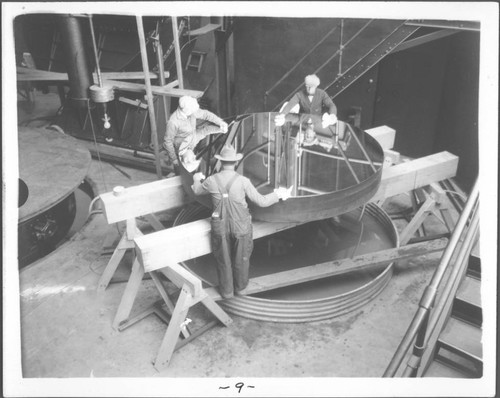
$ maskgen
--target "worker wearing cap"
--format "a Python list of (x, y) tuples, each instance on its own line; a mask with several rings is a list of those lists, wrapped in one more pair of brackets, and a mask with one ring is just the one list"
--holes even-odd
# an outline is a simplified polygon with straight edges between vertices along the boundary
[(300, 105), (300, 113), (311, 114), (321, 116), (325, 110), (330, 115), (336, 116), (337, 112), (336, 106), (326, 92), (318, 87), (320, 83), (320, 79), (315, 75), (309, 75), (305, 77), (305, 88), (295, 94), (279, 113), (283, 116), (287, 114), (298, 104)]
[[(296, 93), (274, 118), (275, 126), (282, 126), (285, 122), (285, 116), (295, 108), (299, 104), (299, 113), (318, 116), (322, 116), (321, 130), (325, 130), (337, 123), (337, 108), (327, 93), (323, 90), (318, 88), (320, 80), (315, 74), (306, 76), (304, 81), (305, 85), (304, 89)], [(344, 140), (344, 134), (342, 131), (339, 137), (335, 136), (335, 143), (338, 140)]]
[(212, 251), (216, 259), (220, 293), (223, 298), (230, 298), (234, 295), (244, 295), (249, 279), (249, 261), (253, 248), (252, 221), (246, 200), (248, 199), (260, 207), (267, 207), (277, 203), (280, 199), (287, 200), (292, 189), (280, 188), (266, 195), (261, 195), (248, 178), (238, 174), (235, 170), (236, 162), (242, 159), (242, 154), (237, 153), (231, 145), (225, 145), (216, 157), (221, 161), (221, 171), (205, 179), (202, 173), (196, 173), (193, 177), (194, 182), (192, 186), (193, 192), (197, 195), (211, 193), (213, 208), (211, 220), (211, 239)]
[[(193, 150), (200, 141), (208, 135), (219, 133), (227, 133), (228, 129), (228, 125), (220, 118), (208, 110), (202, 110), (195, 98), (188, 96), (184, 96), (179, 99), (179, 107), (171, 116), (168, 121), (163, 145), (167, 152), (168, 156), (175, 167), (178, 167), (179, 163), (177, 155), (182, 144), (182, 150)], [(215, 125), (209, 125), (199, 128), (196, 127), (197, 120), (204, 120), (212, 123)]]

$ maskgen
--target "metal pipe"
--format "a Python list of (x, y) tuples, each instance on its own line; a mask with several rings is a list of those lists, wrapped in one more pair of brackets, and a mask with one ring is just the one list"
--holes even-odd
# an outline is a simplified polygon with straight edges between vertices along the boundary
[[(86, 54), (83, 36), (79, 19), (73, 15), (61, 15), (57, 20), (62, 44), (65, 56), (64, 58), (68, 75), (70, 90), (70, 98), (80, 100), (85, 100), (89, 99), (89, 88), (93, 83), (93, 79)], [(78, 101), (76, 104), (77, 107), (86, 108), (86, 101)]]
[(342, 149), (340, 145), (339, 145), (337, 149), (338, 149), (347, 165), (355, 180), (359, 185), (360, 181), (350, 163), (349, 160)]
[[(163, 49), (162, 44), (160, 38), (160, 33), (159, 22), (157, 22), (156, 37), (157, 60), (158, 64), (159, 81), (161, 86), (164, 86), (166, 83), (164, 69)], [(165, 121), (167, 124), (169, 117), (170, 97), (165, 96), (161, 96), (160, 99), (163, 105), (163, 109), (165, 117)]]
[(340, 169), (340, 159), (337, 159), (336, 166), (336, 173), (335, 190), (338, 191), (339, 187)]
[(182, 63), (180, 47), (179, 40), (179, 33), (177, 27), (177, 17), (172, 15), (172, 26), (174, 46), (175, 51), (176, 65), (177, 75), (177, 79), (179, 83), (179, 88), (184, 90), (183, 78)]
[(355, 139), (364, 156), (365, 156), (369, 163), (373, 171), (376, 172), (376, 169), (366, 150), (350, 125), (351, 124), (346, 123), (350, 132)]
[[(333, 159), (337, 159), (340, 160), (345, 159), (341, 156), (339, 156), (327, 153), (320, 152), (311, 150), (304, 147), (302, 149), (303, 152), (306, 152)], [(351, 163), (362, 164), (369, 164), (369, 161), (367, 161), (360, 159), (352, 158), (348, 158)], [(374, 165), (378, 165), (380, 166), (383, 164), (380, 162), (373, 162)]]
[(431, 287), (436, 288), (439, 284), (446, 270), (447, 264), (449, 263), (457, 245), (460, 237), (469, 219), (471, 213), (479, 196), (479, 183), (476, 181), (472, 190), (468, 201), (461, 216), (456, 225), (454, 232), (451, 237), (448, 245), (442, 257), (436, 273), (434, 274), (430, 284)]
[[(460, 271), (459, 267), (456, 266), (444, 288), (441, 296), (433, 311), (433, 313), (430, 319), (429, 326), (430, 330), (428, 334), (429, 336), (433, 333), (436, 326), (438, 320), (442, 313), (446, 303), (446, 299), (452, 289), (453, 285), (453, 279), (457, 279), (456, 278)], [(467, 255), (470, 250), (475, 242), (474, 238), (477, 232), (479, 223), (479, 218), (476, 212), (473, 220), (468, 232), (468, 236), (463, 240), (466, 241), (466, 239), (468, 243), (463, 245), (462, 248), (456, 258), (455, 263), (464, 263), (467, 258)]]
[(341, 26), (339, 42), (339, 51), (340, 49), (339, 58), (338, 75), (339, 77), (342, 73), (342, 65), (343, 47), (343, 43), (344, 23), (344, 19), (342, 19), (341, 22)]
[(158, 141), (157, 134), (156, 118), (155, 113), (150, 79), (145, 37), (142, 16), (136, 16), (137, 28), (138, 28), (139, 42), (141, 51), (141, 55), (144, 73), (144, 77), (146, 89), (146, 96), (148, 104), (151, 132), (155, 156), (155, 161), (156, 171), (158, 179), (162, 179), (162, 174), (160, 162)]
[[(437, 288), (448, 266), (458, 243), (459, 239), (463, 232), (472, 210), (479, 195), (479, 188), (477, 180), (476, 180), (470, 196), (462, 213), (458, 221), (448, 244), (442, 256), (438, 267), (434, 273), (432, 278), (421, 301), (421, 305), (426, 294), (430, 303), (435, 299)], [(383, 377), (393, 377), (398, 369), (424, 319), (425, 314), (428, 309), (420, 305), (411, 323), (383, 375)]]
[(92, 40), (92, 45), (95, 59), (95, 63), (96, 71), (98, 82), (99, 87), (103, 88), (103, 85), (101, 73), (99, 63), (99, 59), (97, 50), (97, 46), (96, 42), (94, 29), (92, 15), (89, 15), (89, 23)]
[(274, 184), (275, 188), (278, 188), (279, 184), (279, 165), (281, 157), (280, 158), (281, 148), (281, 127), (276, 127), (275, 130), (275, 138), (274, 159), (274, 175)]
[(412, 359), (408, 362), (407, 366), (403, 372), (403, 377), (415, 377), (420, 363), (425, 346), (425, 338), (429, 321), (429, 309), (427, 309), (421, 325), (416, 337), (416, 341), (415, 341), (412, 355)]
[(425, 353), (430, 338), (434, 332), (440, 318), (451, 297), (450, 296), (454, 287), (456, 288), (465, 267), (467, 256), (471, 249), (476, 235), (479, 222), (479, 217), (475, 211), (471, 226), (467, 232), (460, 250), (454, 262), (453, 269), (441, 294), (439, 303), (435, 308), (430, 318), (430, 312), (427, 310), (427, 317), (418, 332), (412, 356), (403, 372), (402, 377), (416, 377), (420, 366), (422, 358)]
[(270, 184), (271, 173), (270, 168), (271, 148), (271, 136), (270, 138), (271, 132), (271, 113), (268, 113), (268, 128), (267, 132), (268, 136), (267, 146), (268, 144), (267, 163), (267, 183)]

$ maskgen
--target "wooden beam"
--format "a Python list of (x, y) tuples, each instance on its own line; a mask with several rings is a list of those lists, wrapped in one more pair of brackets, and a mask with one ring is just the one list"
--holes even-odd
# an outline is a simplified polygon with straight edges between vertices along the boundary
[(109, 224), (145, 215), (159, 212), (165, 210), (177, 208), (182, 206), (190, 201), (187, 197), (182, 188), (181, 178), (177, 175), (176, 177), (160, 180), (136, 186), (126, 188), (121, 194), (117, 196), (112, 192), (105, 193), (99, 196), (103, 205), (104, 214)]
[[(67, 73), (48, 71), (35, 69), (31, 69), (23, 67), (17, 67), (17, 81), (60, 81), (64, 82), (69, 80)], [(139, 80), (145, 78), (145, 73), (140, 71), (133, 71), (131, 72), (102, 72), (101, 75), (104, 80), (110, 80), (114, 79), (123, 80)], [(155, 79), (159, 77), (158, 73), (149, 72), (149, 79)], [(97, 81), (97, 74), (94, 72), (93, 77), (95, 84)], [(165, 78), (169, 78), (170, 74), (167, 70), (164, 74)]]
[(388, 149), (392, 149), (394, 146), (396, 130), (384, 125), (366, 130), (364, 131), (374, 138), (381, 146), (384, 150)]
[(205, 34), (211, 32), (220, 28), (222, 26), (219, 24), (214, 24), (208, 23), (202, 27), (197, 29), (192, 30), (188, 32), (189, 36), (197, 36)]
[(179, 288), (187, 288), (192, 296), (197, 297), (202, 293), (202, 287), (201, 280), (190, 272), (178, 264), (172, 263), (171, 264), (169, 260), (168, 264), (164, 262), (164, 268), (162, 268), (160, 272), (161, 272), (172, 282)]
[(391, 167), (385, 168), (382, 175), (381, 183), (377, 192), (369, 202), (374, 202), (394, 196), (398, 194), (411, 191), (415, 189), (429, 185), (429, 184), (453, 177), (456, 175), (459, 157), (445, 151), (442, 152), (399, 164)]
[[(153, 94), (174, 97), (190, 96), (195, 98), (199, 98), (203, 95), (202, 91), (184, 89), (168, 88), (157, 86), (152, 85), (151, 88)], [(116, 89), (124, 91), (145, 93), (146, 89), (144, 84), (135, 83), (127, 82), (122, 82), (114, 80), (106, 80), (106, 82), (112, 85)]]
[[(138, 257), (147, 272), (162, 268), (165, 260), (176, 263), (201, 256), (211, 252), (210, 243), (210, 222), (208, 218), (153, 233), (135, 240)], [(410, 191), (414, 189), (455, 175), (459, 158), (445, 151), (434, 155), (393, 166), (384, 170), (379, 190), (370, 201), (374, 202), (392, 196)], [(254, 240), (295, 226), (300, 223), (272, 223), (255, 221), (254, 225)], [(150, 187), (149, 191), (142, 192), (144, 185), (140, 185), (133, 193), (144, 195), (141, 199), (134, 199), (135, 205), (132, 211), (138, 211), (147, 201), (155, 203), (155, 187)], [(176, 189), (173, 185), (169, 191), (173, 195)], [(130, 206), (124, 198), (123, 206)], [(114, 209), (116, 213), (121, 214), (120, 209)], [(127, 193), (127, 198), (131, 198), (133, 194)], [(191, 243), (195, 241), (196, 245)]]
[[(210, 236), (211, 227), (209, 218), (207, 218), (157, 232), (149, 234), (147, 239), (138, 238), (134, 240), (136, 245), (138, 259), (144, 266), (146, 272), (150, 272), (156, 270), (161, 269), (169, 264), (177, 263), (205, 255), (211, 253)], [(270, 235), (283, 230), (291, 228), (299, 224), (297, 223), (270, 223), (257, 221), (253, 223), (254, 233), (254, 239)]]
[[(248, 294), (255, 294), (284, 287), (298, 284), (314, 280), (337, 276), (360, 271), (366, 272), (376, 270), (379, 266), (387, 265), (392, 262), (436, 252), (444, 250), (448, 241), (445, 237), (431, 241), (421, 242), (404, 246), (399, 248), (393, 248), (361, 255), (348, 259), (337, 260), (262, 276), (250, 279), (248, 286), (245, 290)], [(220, 300), (221, 297), (215, 288), (211, 289), (207, 289), (207, 293), (215, 300)]]
[(410, 222), (404, 229), (400, 234), (400, 241), (403, 245), (407, 243), (412, 237), (414, 233), (418, 230), (425, 220), (429, 212), (431, 212), (434, 207), (436, 202), (432, 198), (428, 198), (420, 207), (420, 208), (412, 218)]

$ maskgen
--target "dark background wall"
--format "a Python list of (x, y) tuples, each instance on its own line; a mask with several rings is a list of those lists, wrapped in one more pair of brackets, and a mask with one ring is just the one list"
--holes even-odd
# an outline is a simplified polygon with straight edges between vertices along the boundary
[[(388, 55), (347, 89), (334, 98), (340, 119), (347, 120), (355, 107), (361, 111), (361, 127), (365, 129), (385, 124), (397, 130), (395, 149), (408, 156), (417, 157), (444, 150), (450, 151), (460, 157), (457, 181), (466, 189), (471, 186), (478, 172), (478, 124), (479, 33), (466, 31)], [(269, 18), (235, 17), (229, 67), (231, 96), (230, 107), (233, 115), (274, 110), (302, 84), (304, 76), (322, 68), (318, 74), (323, 88), (333, 81), (339, 72), (339, 57), (330, 59), (338, 49), (341, 38), (339, 26), (341, 20), (332, 18)], [(138, 53), (135, 22), (132, 17), (95, 17), (96, 30), (107, 32), (100, 62), (102, 71), (119, 70)], [(24, 51), (31, 52), (38, 68), (47, 69), (54, 36), (54, 15), (26, 15), (15, 18), (16, 56), (19, 65)], [(207, 102), (204, 106), (217, 112), (213, 37), (213, 33), (201, 37), (184, 47), (183, 58), (185, 64), (190, 51), (202, 49), (208, 54), (201, 73), (184, 70), (186, 87), (206, 91)], [(343, 71), (403, 22), (396, 20), (376, 20), (343, 51)], [(344, 44), (368, 23), (367, 19), (345, 19), (342, 40)], [(64, 55), (59, 46), (53, 56), (52, 71), (64, 71)], [(171, 42), (171, 26), (166, 23), (162, 39), (166, 48)], [(190, 17), (191, 29), (207, 23), (209, 18)], [(309, 55), (275, 88), (266, 94), (290, 69), (310, 51)], [(136, 57), (124, 70), (142, 70), (140, 57)], [(146, 32), (155, 28), (155, 20), (145, 19)], [(169, 61), (166, 66), (174, 78), (175, 62)], [(155, 54), (150, 51), (150, 65), (156, 65)], [(91, 47), (88, 41), (89, 61), (93, 62)], [(326, 36), (325, 40), (316, 48), (315, 45)]]
[[(361, 128), (367, 128), (385, 124), (397, 130), (395, 149), (408, 157), (418, 157), (446, 150), (460, 157), (457, 181), (465, 190), (470, 188), (478, 172), (478, 132), (477, 128), (479, 56), (479, 32), (462, 32), (389, 55), (333, 100), (338, 108), (340, 118), (346, 119), (354, 107), (361, 108)], [(267, 98), (267, 107), (265, 107), (265, 93), (319, 41), (337, 24), (339, 20), (329, 19), (257, 18), (239, 18), (235, 26), (234, 36), (235, 70), (235, 91), (233, 102), (238, 113), (269, 111), (303, 82), (304, 76), (313, 72), (338, 49), (339, 37), (335, 32), (281, 84)], [(373, 31), (355, 45), (361, 55), (370, 40), (378, 40), (401, 21), (381, 21), (377, 27), (378, 31)], [(321, 87), (333, 80), (338, 72), (338, 61), (333, 60), (319, 75), (322, 81)], [(365, 20), (350, 20), (344, 35), (344, 41), (364, 24)], [(350, 54), (353, 60), (356, 54)]]

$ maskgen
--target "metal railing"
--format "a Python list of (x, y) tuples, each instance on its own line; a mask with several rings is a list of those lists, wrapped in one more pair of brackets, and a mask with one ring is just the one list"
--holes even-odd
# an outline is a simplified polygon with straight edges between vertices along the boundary
[[(318, 73), (336, 57), (339, 56), (339, 73), (336, 77), (340, 76), (342, 69), (342, 59), (343, 51), (375, 20), (371, 19), (367, 22), (344, 43), (343, 44), (344, 26), (343, 20), (332, 30), (325, 35), (328, 36), (335, 31), (340, 24), (340, 40), (338, 49), (320, 66), (313, 72), (314, 74)], [(267, 100), (269, 95), (279, 84), (283, 82), (295, 68), (306, 59), (309, 54), (320, 44), (323, 42), (326, 37), (323, 37), (320, 42), (316, 45), (295, 65), (281, 78), (264, 94), (264, 107), (267, 108)], [(304, 84), (303, 82), (291, 92), (277, 105), (272, 109), (277, 110), (283, 103), (291, 98), (293, 94), (297, 92)]]
[[(264, 98), (264, 103), (265, 109), (267, 104), (267, 99), (270, 93), (294, 71), (313, 51), (320, 45), (332, 34), (336, 31), (339, 25), (337, 25), (322, 37), (324, 38), (319, 41), (294, 65), (268, 90), (266, 92)], [(343, 30), (343, 19), (341, 25)]]
[[(395, 377), (398, 370), (413, 343), (413, 351), (402, 373), (402, 377), (416, 377), (423, 356), (426, 351), (430, 336), (434, 331), (441, 317), (449, 315), (443, 311), (451, 295), (455, 294), (458, 285), (458, 281), (467, 263), (468, 257), (476, 239), (479, 222), (479, 185), (477, 179), (453, 232), (448, 245), (443, 254), (439, 264), (429, 284), (426, 288), (420, 300), (419, 307), (411, 323), (384, 373), (382, 377)], [(452, 257), (456, 254), (449, 276), (444, 287), (440, 285), (445, 273), (449, 269)], [(438, 292), (440, 287), (442, 289), (439, 301), (431, 314)]]

